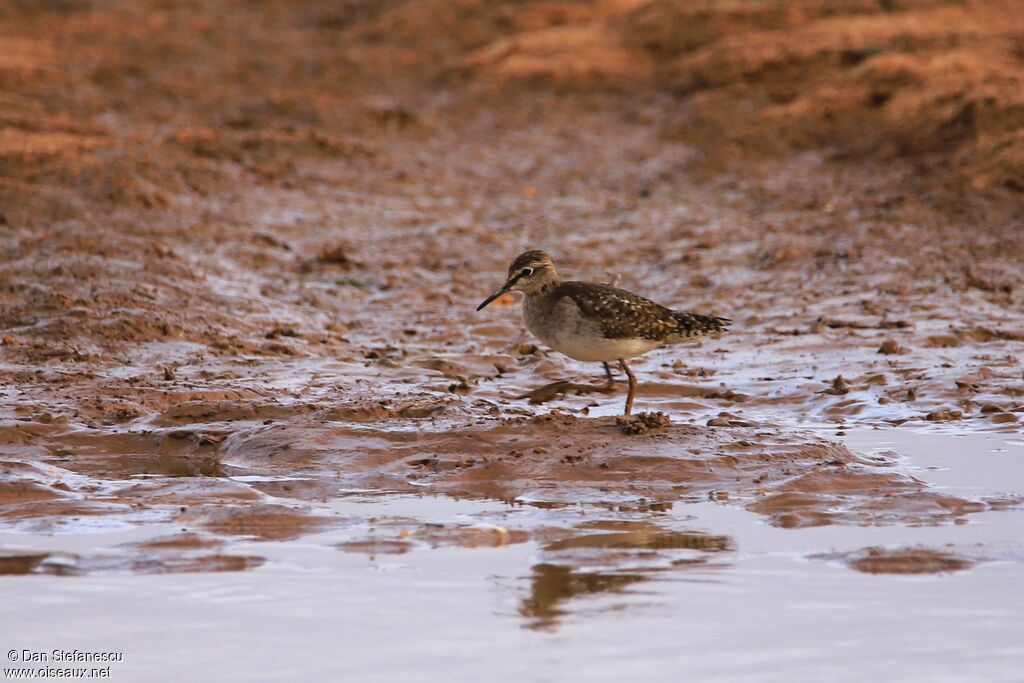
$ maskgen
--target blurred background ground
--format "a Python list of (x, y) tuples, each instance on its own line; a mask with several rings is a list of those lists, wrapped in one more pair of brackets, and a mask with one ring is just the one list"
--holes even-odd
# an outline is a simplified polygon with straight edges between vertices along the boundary
[[(8, 3), (0, 12), (0, 221), (5, 251), (3, 327), (12, 332), (4, 353), (23, 358), (37, 344), (65, 343), (82, 355), (150, 339), (185, 338), (210, 346), (245, 343), (273, 353), (277, 345), (252, 340), (265, 329), (259, 304), (304, 315), (309, 306), (282, 294), (281, 267), (357, 269), (391, 287), (413, 268), (471, 270), (489, 274), (531, 239), (559, 253), (558, 234), (603, 240), (600, 209), (563, 201), (567, 193), (600, 195), (628, 220), (639, 220), (647, 201), (706, 190), (704, 201), (727, 205), (748, 220), (732, 238), (760, 243), (759, 264), (787, 273), (876, 262), (873, 250), (903, 259), (914, 280), (940, 280), (954, 291), (980, 287), (995, 299), (1019, 300), (1024, 143), (1024, 21), (1014, 2), (848, 1), (674, 3), (666, 1), (548, 2), (131, 2), (62, 0)], [(651, 235), (621, 254), (624, 260), (669, 263), (684, 259), (701, 243), (667, 244)], [(437, 294), (469, 302), (490, 283), (456, 279)], [(261, 282), (262, 301), (220, 284), (239, 270)], [(382, 208), (357, 229), (342, 224), (381, 196), (404, 205)], [(603, 254), (557, 253), (574, 265), (606, 267)], [(687, 217), (674, 235), (700, 232), (702, 217)], [(481, 255), (457, 247), (469, 232), (469, 242), (495, 245)], [(415, 243), (411, 250), (380, 249), (397, 239)], [(346, 318), (324, 301), (325, 318)]]

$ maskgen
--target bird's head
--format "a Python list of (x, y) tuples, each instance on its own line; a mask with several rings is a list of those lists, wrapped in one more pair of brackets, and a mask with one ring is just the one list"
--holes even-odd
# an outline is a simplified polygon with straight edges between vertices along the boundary
[(521, 291), (527, 294), (535, 293), (551, 283), (558, 281), (558, 276), (551, 258), (545, 252), (538, 250), (531, 250), (523, 253), (513, 260), (508, 269), (507, 279), (504, 285), (493, 293), (478, 306), (477, 311), (481, 310), (502, 295), (510, 291)]

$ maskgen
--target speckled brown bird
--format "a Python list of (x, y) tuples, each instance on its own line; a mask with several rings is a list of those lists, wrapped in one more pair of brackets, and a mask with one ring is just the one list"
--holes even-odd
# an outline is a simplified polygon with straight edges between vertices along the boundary
[(523, 291), (523, 312), (527, 327), (534, 335), (554, 350), (580, 361), (602, 362), (611, 386), (612, 378), (609, 361), (616, 361), (628, 377), (629, 389), (625, 406), (625, 415), (630, 416), (637, 388), (637, 381), (626, 361), (659, 347), (681, 342), (695, 337), (723, 332), (731, 321), (726, 318), (673, 310), (630, 292), (607, 285), (580, 281), (562, 281), (550, 257), (544, 251), (532, 250), (521, 254), (509, 265), (506, 283), (478, 306), (479, 311), (508, 291)]

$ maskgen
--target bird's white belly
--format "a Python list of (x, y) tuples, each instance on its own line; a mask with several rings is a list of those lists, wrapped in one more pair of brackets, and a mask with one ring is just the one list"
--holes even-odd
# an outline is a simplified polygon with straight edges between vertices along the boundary
[(658, 342), (641, 339), (610, 339), (587, 336), (567, 335), (547, 342), (553, 349), (576, 360), (589, 362), (608, 361), (631, 358), (642, 355), (659, 346)]

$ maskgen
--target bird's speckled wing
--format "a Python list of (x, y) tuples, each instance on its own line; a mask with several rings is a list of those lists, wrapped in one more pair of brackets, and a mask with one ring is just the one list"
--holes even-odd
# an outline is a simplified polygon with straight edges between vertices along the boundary
[(569, 281), (560, 284), (553, 293), (555, 301), (565, 297), (571, 298), (583, 315), (596, 323), (604, 336), (610, 339), (623, 339), (636, 338), (657, 341), (669, 341), (680, 338), (697, 336), (723, 331), (729, 323), (729, 319), (673, 310), (627, 291), (606, 285), (584, 282)]

